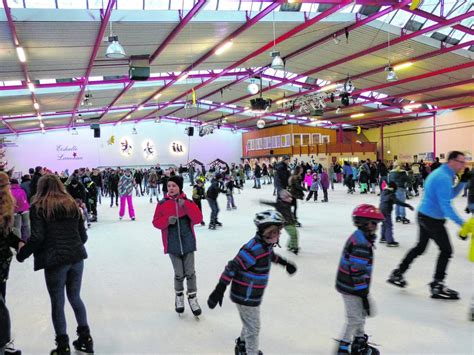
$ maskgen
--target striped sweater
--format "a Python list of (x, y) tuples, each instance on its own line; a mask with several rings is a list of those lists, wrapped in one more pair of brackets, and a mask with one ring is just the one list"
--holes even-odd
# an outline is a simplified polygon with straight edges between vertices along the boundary
[(232, 282), (230, 296), (232, 301), (238, 304), (255, 307), (260, 305), (266, 287), (269, 279), (269, 274), (272, 262), (285, 265), (287, 261), (273, 252), (273, 246), (264, 242), (261, 237), (257, 232), (256, 236), (243, 246), (235, 258), (229, 262), (221, 276), (220, 281), (228, 285)]
[(366, 297), (369, 292), (372, 271), (373, 257), (373, 245), (374, 239), (370, 240), (366, 237), (362, 231), (358, 229), (348, 239), (343, 250), (336, 279), (336, 288), (340, 293), (349, 294), (362, 297)]

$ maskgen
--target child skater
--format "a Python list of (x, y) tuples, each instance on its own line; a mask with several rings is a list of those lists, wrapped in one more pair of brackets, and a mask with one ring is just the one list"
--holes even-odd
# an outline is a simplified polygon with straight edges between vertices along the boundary
[(234, 201), (233, 191), (236, 186), (234, 181), (234, 177), (232, 176), (231, 176), (226, 184), (226, 190), (225, 188), (227, 200), (227, 210), (236, 209), (238, 209), (237, 208)]
[(279, 241), (281, 230), (285, 222), (283, 217), (279, 212), (268, 210), (256, 214), (254, 221), (257, 227), (256, 235), (242, 247), (236, 257), (227, 264), (214, 291), (209, 295), (208, 306), (213, 310), (218, 303), (222, 307), (223, 297), (227, 286), (232, 283), (230, 296), (232, 301), (236, 303), (243, 325), (240, 337), (236, 339), (235, 353), (241, 355), (258, 355), (263, 353), (258, 350), (260, 323), (260, 306), (265, 288), (268, 282), (271, 262), (284, 266), (289, 274), (296, 273), (296, 266), (273, 252), (273, 248)]
[(380, 243), (387, 243), (386, 245), (389, 247), (398, 247), (399, 243), (394, 240), (393, 235), (393, 230), (392, 213), (394, 204), (409, 208), (411, 210), (415, 210), (412, 206), (401, 201), (397, 199), (395, 192), (397, 188), (396, 183), (392, 181), (388, 185), (381, 193), (380, 209), (386, 219), (382, 222), (381, 235)]
[[(204, 185), (205, 177), (198, 177), (195, 184), (193, 188), (193, 193), (192, 197), (193, 201), (198, 207), (202, 214), (202, 204), (201, 200), (206, 199)], [(203, 226), (205, 226), (205, 224), (204, 220), (199, 223)]]
[[(363, 204), (356, 207), (353, 211), (352, 215), (353, 221), (357, 229), (349, 238), (344, 247), (337, 274), (336, 284), (336, 288), (342, 295), (345, 305), (347, 322), (345, 328), (343, 336), (339, 341), (338, 355), (346, 354), (359, 355), (372, 354), (374, 355), (379, 354), (378, 350), (368, 345), (367, 341), (368, 337), (364, 330), (365, 318), (370, 315), (369, 289), (371, 278), (373, 259), (373, 248), (376, 237), (375, 233), (377, 228), (377, 223), (384, 221), (384, 215), (373, 205)], [(351, 351), (349, 353), (349, 348), (352, 339)]]
[(330, 183), (330, 178), (329, 176), (326, 168), (323, 168), (323, 170), (320, 176), (320, 184), (323, 191), (323, 196), (324, 196), (323, 200), (320, 201), (322, 202), (328, 202), (328, 191)]
[(296, 255), (297, 255), (300, 249), (299, 247), (298, 234), (296, 226), (296, 220), (291, 210), (293, 198), (291, 194), (288, 190), (281, 190), (279, 194), (276, 202), (264, 201), (260, 201), (260, 203), (274, 207), (279, 213), (281, 213), (285, 221), (284, 227), (290, 237), (288, 244), (288, 250)]
[(174, 270), (175, 276), (174, 286), (176, 295), (175, 300), (175, 309), (178, 314), (184, 313), (184, 286), (183, 284), (185, 277), (187, 281), (187, 289), (188, 301), (192, 312), (196, 317), (202, 313), (196, 297), (197, 289), (194, 263), (194, 253), (196, 250), (196, 240), (193, 226), (203, 221), (202, 214), (197, 205), (188, 199), (182, 191), (183, 187), (183, 179), (179, 176), (171, 176), (168, 180), (167, 185), (168, 193), (156, 206), (153, 222), (154, 227), (161, 230), (165, 254), (169, 254)]
[(314, 195), (314, 202), (317, 202), (318, 196), (319, 182), (319, 178), (317, 173), (313, 173), (312, 176), (312, 180), (311, 184), (309, 188), (309, 192), (306, 198), (306, 201), (309, 201), (312, 196)]

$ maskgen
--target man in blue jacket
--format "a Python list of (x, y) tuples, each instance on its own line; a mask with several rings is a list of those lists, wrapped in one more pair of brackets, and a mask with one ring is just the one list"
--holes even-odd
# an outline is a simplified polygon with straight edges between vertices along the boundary
[(467, 173), (460, 178), (460, 183), (453, 187), (455, 175), (463, 169), (466, 163), (464, 153), (457, 151), (449, 152), (448, 163), (442, 165), (434, 172), (429, 175), (425, 184), (424, 195), (418, 210), (419, 240), (416, 246), (410, 250), (401, 263), (398, 268), (393, 271), (388, 282), (401, 287), (406, 287), (406, 282), (403, 276), (415, 258), (423, 254), (430, 239), (432, 239), (438, 246), (440, 250), (433, 282), (430, 284), (431, 288), (432, 298), (447, 299), (459, 299), (459, 293), (444, 286), (443, 281), (446, 275), (446, 271), (447, 265), (452, 254), (452, 249), (448, 234), (445, 227), (446, 218), (450, 219), (462, 227), (466, 223), (462, 219), (456, 212), (451, 205), (451, 200), (457, 196), (463, 189), (469, 177)]

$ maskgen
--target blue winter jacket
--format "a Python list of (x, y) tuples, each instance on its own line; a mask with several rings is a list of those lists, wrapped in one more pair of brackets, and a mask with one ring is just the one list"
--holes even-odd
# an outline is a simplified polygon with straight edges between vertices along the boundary
[(447, 164), (443, 164), (428, 176), (424, 185), (424, 195), (419, 207), (419, 212), (429, 217), (436, 219), (442, 219), (449, 218), (459, 225), (461, 226), (465, 223), (460, 216), (456, 213), (451, 204), (451, 200), (454, 198), (463, 190), (465, 183), (460, 183), (453, 187), (455, 173)]

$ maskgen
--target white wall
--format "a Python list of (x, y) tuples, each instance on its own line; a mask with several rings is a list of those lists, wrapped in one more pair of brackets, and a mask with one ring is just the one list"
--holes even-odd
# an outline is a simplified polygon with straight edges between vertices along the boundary
[[(73, 135), (66, 130), (48, 131), (44, 134), (38, 133), (15, 136), (8, 136), (7, 140), (17, 145), (7, 147), (6, 158), (8, 162), (8, 168), (15, 167), (16, 171), (28, 172), (28, 168), (40, 165), (45, 166), (54, 171), (69, 170), (81, 167), (114, 166), (129, 166), (152, 165), (157, 163), (166, 164), (185, 164), (188, 160), (197, 159), (206, 164), (218, 158), (230, 163), (240, 161), (242, 137), (240, 133), (235, 134), (227, 130), (215, 130), (213, 134), (202, 137), (198, 135), (196, 128), (193, 137), (188, 137), (184, 132), (184, 124), (144, 122), (136, 125), (137, 135), (132, 134), (133, 124), (123, 124), (119, 126), (107, 125), (101, 126), (101, 138), (93, 138), (93, 131), (88, 128), (77, 129), (78, 135)], [(147, 141), (150, 141), (155, 148), (154, 155), (146, 157), (144, 149)], [(126, 138), (133, 148), (127, 153), (122, 151), (122, 143)], [(183, 152), (173, 152), (172, 147), (173, 143), (183, 146)], [(116, 142), (112, 144), (112, 136)]]

